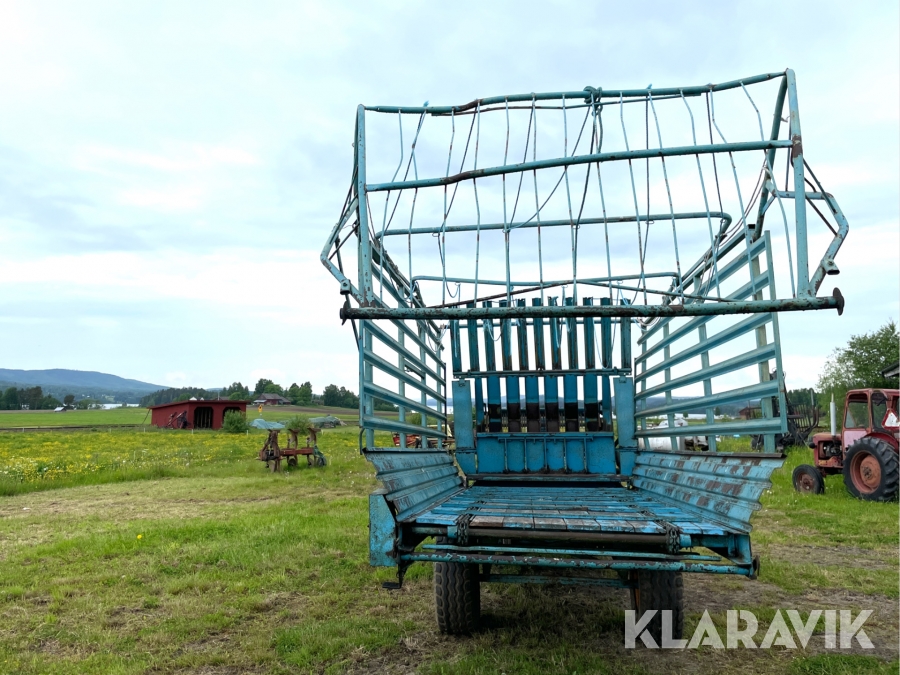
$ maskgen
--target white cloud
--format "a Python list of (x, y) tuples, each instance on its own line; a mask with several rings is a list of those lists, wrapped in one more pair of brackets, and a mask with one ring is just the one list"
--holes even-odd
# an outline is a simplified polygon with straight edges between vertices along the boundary
[[(662, 86), (724, 80), (790, 64), (798, 74), (807, 155), (814, 170), (846, 210), (852, 233), (837, 259), (842, 275), (826, 280), (825, 293), (837, 282), (847, 298), (846, 314), (810, 313), (782, 318), (785, 364), (792, 388), (814, 377), (831, 348), (897, 314), (898, 238), (896, 193), (898, 92), (897, 52), (897, 6), (880, 6), (876, 22), (867, 12), (847, 13), (843, 3), (821, 3), (812, 15), (803, 6), (723, 6), (712, 19), (705, 5), (664, 8), (649, 18), (641, 7), (559, 3), (353, 6), (330, 3), (270, 3), (261, 8), (221, 7), (214, 3), (53, 6), (0, 1), (0, 130), (0, 284), (0, 322), (13, 329), (0, 334), (0, 350), (16, 360), (9, 367), (47, 367), (49, 336), (66, 336), (52, 351), (57, 365), (107, 371), (151, 381), (218, 386), (267, 374), (276, 380), (357, 386), (357, 357), (350, 328), (336, 318), (342, 299), (317, 257), (349, 186), (356, 103), (455, 103), (501, 93), (644, 85)], [(836, 95), (833, 82), (877, 83), (878, 99), (865, 104)], [(714, 27), (732, 36), (726, 45), (682, 38)], [(796, 30), (791, 40), (781, 40), (769, 23), (774, 11)], [(812, 227), (811, 250), (822, 251), (830, 235)], [(695, 191), (696, 186), (674, 174), (671, 188)], [(590, 38), (597, 24), (611, 37), (600, 43)], [(499, 276), (484, 250), (484, 273)], [(555, 43), (559, 34), (571, 36), (564, 50)], [(392, 146), (385, 161), (392, 172), (396, 160)], [(540, 134), (551, 131), (544, 115)]]
[(99, 146), (90, 146), (79, 153), (75, 158), (75, 162), (86, 168), (99, 164), (149, 168), (164, 172), (179, 173), (231, 166), (255, 166), (261, 163), (260, 158), (244, 148), (224, 145), (201, 146), (197, 143), (172, 148), (166, 154), (145, 152), (117, 147)]
[(132, 206), (158, 209), (162, 211), (194, 211), (203, 205), (206, 200), (204, 192), (200, 187), (174, 187), (169, 189), (142, 189), (126, 190), (119, 195), (121, 203)]

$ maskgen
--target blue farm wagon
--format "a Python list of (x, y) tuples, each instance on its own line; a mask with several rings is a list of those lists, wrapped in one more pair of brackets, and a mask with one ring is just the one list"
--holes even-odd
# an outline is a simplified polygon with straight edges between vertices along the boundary
[[(825, 276), (839, 273), (833, 260), (849, 228), (834, 198), (823, 189), (804, 157), (795, 74), (790, 70), (712, 85), (619, 90), (599, 89), (486, 97), (458, 106), (358, 106), (351, 187), (321, 257), (346, 298), (340, 315), (354, 327), (359, 352), (361, 448), (382, 485), (370, 498), (370, 562), (398, 568), (398, 582), (413, 562), (433, 562), (437, 622), (443, 633), (468, 633), (479, 623), (481, 583), (556, 583), (629, 587), (635, 610), (672, 610), (672, 638), (682, 634), (682, 573), (757, 575), (760, 561), (751, 551), (750, 518), (782, 457), (775, 440), (787, 431), (778, 317), (781, 311), (843, 309), (841, 292), (818, 295)], [(397, 419), (374, 415), (376, 399), (397, 405)], [(749, 420), (721, 414), (750, 404), (762, 412)], [(759, 452), (743, 452), (734, 437), (757, 437)], [(649, 630), (658, 640), (663, 629), (659, 612)], [(706, 438), (689, 450), (679, 437)], [(689, 412), (694, 423), (676, 425)]]

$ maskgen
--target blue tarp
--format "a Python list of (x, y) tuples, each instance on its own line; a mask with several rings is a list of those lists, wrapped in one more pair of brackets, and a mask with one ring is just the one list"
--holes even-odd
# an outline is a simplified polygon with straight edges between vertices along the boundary
[(343, 426), (345, 423), (337, 417), (330, 415), (326, 416), (320, 417), (314, 417), (309, 420), (315, 426), (320, 428), (328, 425), (339, 426)]
[(276, 422), (270, 422), (265, 420), (261, 418), (257, 418), (250, 422), (250, 426), (254, 428), (270, 430), (273, 429), (285, 429), (284, 425)]

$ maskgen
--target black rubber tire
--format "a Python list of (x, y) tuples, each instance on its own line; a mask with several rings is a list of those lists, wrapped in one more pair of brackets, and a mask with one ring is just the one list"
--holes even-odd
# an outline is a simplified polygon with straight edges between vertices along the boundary
[(632, 599), (634, 608), (637, 612), (637, 618), (638, 622), (645, 612), (651, 610), (660, 610), (647, 625), (646, 629), (660, 647), (662, 638), (662, 610), (672, 610), (672, 639), (682, 639), (684, 630), (683, 581), (681, 571), (638, 571), (637, 576), (637, 586), (632, 592)]
[(469, 635), (477, 629), (480, 618), (480, 584), (478, 570), (478, 565), (448, 562), (436, 562), (434, 566), (434, 586), (436, 615), (438, 627), (441, 633), (452, 635)]
[[(897, 499), (900, 486), (900, 463), (898, 463), (898, 453), (883, 439), (872, 437), (864, 437), (855, 442), (845, 454), (843, 462), (843, 475), (846, 488), (853, 496), (866, 501), (891, 501)], [(880, 481), (876, 487), (870, 491), (862, 490), (857, 486), (853, 475), (855, 466), (864, 459), (865, 455), (870, 455), (877, 460), (880, 470)]]
[(793, 472), (792, 477), (792, 483), (794, 488), (797, 492), (815, 494), (824, 494), (825, 488), (823, 477), (817, 468), (811, 465), (804, 464), (796, 467)]

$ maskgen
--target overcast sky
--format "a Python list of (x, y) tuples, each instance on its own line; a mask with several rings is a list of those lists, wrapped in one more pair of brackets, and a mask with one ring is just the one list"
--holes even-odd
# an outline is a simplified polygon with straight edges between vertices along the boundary
[(356, 104), (451, 104), (496, 94), (604, 88), (695, 85), (791, 68), (797, 72), (805, 156), (826, 188), (836, 196), (850, 223), (850, 234), (836, 261), (842, 273), (825, 281), (822, 294), (839, 285), (847, 300), (846, 312), (799, 313), (782, 318), (781, 331), (788, 387), (812, 386), (828, 353), (852, 335), (873, 330), (900, 313), (900, 228), (898, 224), (900, 65), (898, 2), (520, 2), (386, 3), (212, 2), (31, 2), (0, 2), (0, 363), (6, 368), (96, 370), (165, 385), (220, 386), (267, 376), (284, 385), (311, 380), (317, 392), (331, 382), (357, 389), (357, 357), (350, 326), (340, 326), (338, 287), (317, 259), (349, 189)]

